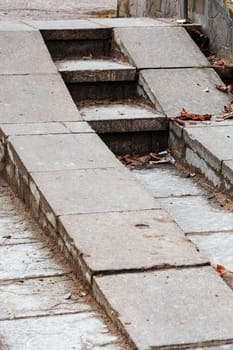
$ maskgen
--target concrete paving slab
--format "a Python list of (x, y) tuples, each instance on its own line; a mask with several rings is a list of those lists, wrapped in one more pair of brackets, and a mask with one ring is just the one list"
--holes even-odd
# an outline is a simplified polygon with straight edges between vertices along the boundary
[(32, 31), (37, 30), (31, 26), (19, 21), (0, 21), (0, 31), (11, 31), (15, 32), (28, 31)]
[(42, 38), (40, 33), (36, 31), (19, 31), (21, 32), (13, 31), (0, 31), (0, 45), (1, 49), (0, 56), (0, 74), (4, 75), (11, 74), (53, 73), (57, 72), (55, 65), (52, 61), (48, 51)]
[(206, 235), (190, 235), (189, 237), (194, 243), (198, 248), (203, 256), (208, 257), (213, 265), (216, 266), (217, 264), (222, 265), (229, 271), (233, 272), (233, 231), (228, 233), (220, 232), (214, 234)]
[(143, 184), (145, 188), (152, 196), (157, 197), (163, 197), (178, 196), (180, 197), (190, 195), (201, 195), (206, 193), (193, 179), (182, 176), (178, 170), (171, 165), (165, 164), (167, 165), (160, 165), (152, 169), (147, 169), (133, 170), (132, 172), (135, 177)]
[(176, 224), (166, 212), (161, 210), (134, 211), (130, 212), (63, 216), (59, 219), (69, 236), (74, 245), (79, 251), (91, 273), (107, 271), (112, 271), (141, 270), (171, 266), (199, 265), (209, 262), (200, 256), (195, 247), (185, 237), (183, 233)]
[(59, 19), (57, 20), (53, 20), (49, 19), (51, 20), (27, 20), (23, 22), (30, 25), (31, 25), (36, 28), (43, 31), (55, 30), (59, 30), (60, 31), (66, 29), (64, 30), (74, 29), (81, 30), (86, 29), (84, 30), (93, 29), (97, 29), (103, 27), (96, 22), (92, 21), (88, 19), (75, 19), (63, 20)]
[(122, 51), (129, 59), (132, 64), (141, 69), (146, 68), (172, 68), (195, 67), (209, 66), (209, 62), (189, 36), (185, 29), (180, 27), (157, 26), (150, 28), (142, 28), (138, 31), (133, 28), (118, 28), (114, 29), (114, 39)]
[[(29, 317), (47, 315), (51, 315), (89, 311), (91, 310), (90, 305), (84, 303), (84, 299), (80, 297), (73, 280), (67, 276), (60, 276), (58, 277), (53, 277), (30, 279), (12, 282), (0, 282), (0, 296), (1, 300), (0, 311), (0, 321), (5, 319), (15, 319), (25, 317)], [(67, 298), (68, 294), (72, 297)]]
[(144, 17), (136, 17), (132, 18), (93, 18), (89, 19), (89, 21), (103, 26), (112, 28), (131, 27), (141, 27), (168, 26), (172, 25), (169, 22), (165, 23), (164, 21), (157, 19), (148, 18)]
[(166, 130), (168, 126), (165, 116), (150, 108), (142, 106), (131, 104), (113, 104), (106, 105), (99, 105), (80, 108), (80, 113), (83, 119), (89, 122), (97, 132), (101, 133), (114, 132), (129, 132), (159, 130)]
[(0, 102), (1, 124), (7, 124), (18, 123), (18, 124), (63, 121), (77, 121), (81, 120), (80, 115), (65, 86), (60, 76), (58, 75), (28, 75), (24, 76), (0, 76)]
[(104, 212), (138, 210), (145, 209), (153, 209), (155, 205), (152, 197), (148, 195), (140, 185), (127, 170), (122, 167), (111, 169), (93, 169), (66, 171), (47, 173), (32, 173), (31, 175), (46, 200), (54, 210), (56, 215), (61, 215)]
[(81, 134), (73, 135), (68, 134), (60, 135), (40, 135), (18, 136), (10, 136), (9, 141), (14, 150), (17, 157), (24, 167), (26, 172), (43, 172), (78, 169), (95, 168), (107, 168), (120, 166), (120, 163), (99, 137), (94, 134), (85, 133)]
[(117, 0), (95, 0), (95, 2), (88, 0), (79, 0), (78, 3), (74, 0), (66, 0), (65, 2), (62, 0), (50, 0), (48, 3), (43, 0), (31, 1), (14, 0), (14, 2), (11, 0), (0, 0), (0, 13), (2, 18), (6, 19), (11, 18), (38, 19), (42, 20), (61, 19), (74, 19), (86, 17), (93, 17), (106, 15), (107, 16), (116, 16)]
[[(105, 304), (109, 314), (114, 309), (112, 317), (117, 317), (128, 333), (138, 349), (156, 349), (161, 347), (188, 348), (209, 345), (223, 344), (233, 340), (233, 296), (232, 292), (211, 267), (195, 269), (168, 270), (148, 273), (126, 274), (111, 276), (95, 277), (95, 292), (101, 302)], [(224, 323), (225, 327), (218, 327)]]
[(210, 232), (229, 231), (233, 230), (233, 213), (220, 209), (216, 206), (206, 197), (190, 196), (192, 197), (172, 198), (160, 199), (158, 200), (162, 208), (166, 209), (175, 220), (182, 229), (186, 233)]
[(65, 122), (64, 124), (68, 130), (72, 133), (95, 133), (95, 132), (90, 126), (87, 122)]
[(6, 137), (14, 135), (39, 135), (58, 134), (62, 134), (69, 133), (69, 131), (62, 123), (58, 123), (54, 122), (55, 123), (39, 123), (17, 124), (0, 124), (0, 129), (1, 129), (0, 133), (2, 132), (5, 136)]
[(134, 81), (136, 77), (136, 68), (132, 67), (131, 65), (107, 59), (99, 59), (81, 60), (75, 59), (77, 60), (68, 60), (56, 61), (56, 65), (58, 70), (61, 74), (63, 78), (66, 83), (72, 83), (93, 82), (116, 81)]
[[(230, 101), (230, 97), (226, 94), (224, 94), (216, 89), (216, 84), (223, 84), (221, 80), (213, 69), (209, 68), (196, 69), (175, 69), (145, 70), (140, 73), (140, 83), (144, 88), (155, 105), (159, 104), (168, 117), (174, 117), (180, 114), (182, 108), (185, 108), (188, 112), (193, 113), (205, 114), (222, 115), (224, 105), (229, 105)], [(210, 89), (208, 93), (204, 91), (206, 88)]]
[(6, 216), (4, 217), (0, 216), (0, 245), (10, 245), (17, 244), (34, 243), (38, 241), (38, 239), (32, 233), (29, 226), (24, 224), (25, 223), (24, 219), (20, 216), (15, 215), (13, 216)]
[(96, 349), (103, 348), (107, 350), (118, 350), (121, 348), (117, 344), (117, 337), (110, 335), (106, 326), (94, 313), (79, 313), (81, 314), (55, 316), (39, 318), (33, 318), (10, 321), (4, 321), (0, 322), (0, 332), (5, 345), (12, 350), (22, 349), (27, 350), (35, 349), (37, 350), (52, 349), (56, 346), (56, 350), (73, 349), (79, 350), (88, 349)]
[(222, 163), (223, 160), (233, 160), (233, 151), (232, 153), (233, 145), (233, 126), (229, 126), (214, 128), (213, 127), (185, 129), (184, 132), (184, 139), (187, 144), (207, 162), (210, 166), (218, 171), (221, 171)]
[(67, 271), (63, 268), (58, 265), (54, 258), (54, 252), (49, 250), (46, 246), (41, 243), (36, 243), (32, 244), (27, 244), (4, 246), (0, 246), (0, 254), (1, 258), (0, 263), (0, 280), (21, 279), (27, 277), (27, 278), (34, 277), (53, 276), (62, 274)]

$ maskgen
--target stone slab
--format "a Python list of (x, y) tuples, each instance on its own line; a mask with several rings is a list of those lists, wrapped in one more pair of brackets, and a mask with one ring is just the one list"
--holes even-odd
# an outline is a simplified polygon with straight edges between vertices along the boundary
[(89, 40), (87, 39), (96, 40), (101, 40), (110, 39), (111, 33), (108, 28), (104, 28), (103, 26), (85, 19), (72, 19), (70, 20), (51, 20), (45, 21), (41, 20), (33, 21), (27, 21), (28, 24), (40, 30), (43, 36), (46, 41), (51, 40)]
[(233, 145), (233, 126), (216, 127), (214, 129), (213, 127), (185, 129), (184, 132), (184, 139), (187, 144), (197, 153), (212, 167), (218, 171), (221, 171), (222, 163), (223, 160), (233, 160), (233, 151), (232, 153)]
[[(180, 114), (182, 108), (185, 108), (188, 112), (193, 113), (205, 114), (222, 115), (223, 107), (230, 104), (230, 97), (226, 94), (224, 94), (216, 89), (216, 84), (223, 84), (221, 80), (213, 69), (210, 68), (194, 69), (175, 69), (145, 70), (140, 73), (140, 83), (144, 88), (152, 101), (155, 105), (159, 104), (168, 117), (174, 117)], [(206, 88), (210, 89), (208, 93), (204, 91)]]
[[(193, 269), (169, 270), (147, 273), (126, 274), (111, 276), (95, 277), (95, 293), (100, 301), (104, 303), (109, 315), (113, 309), (112, 317), (116, 317), (134, 342), (138, 349), (177, 348), (186, 348), (210, 346), (211, 344), (232, 342), (233, 336), (233, 296), (232, 292), (211, 267)], [(224, 324), (224, 327), (218, 326)]]
[(21, 216), (17, 215), (11, 216), (3, 216), (3, 218), (0, 214), (0, 246), (3, 245), (23, 244), (28, 243), (37, 242), (38, 240), (32, 232), (29, 225), (25, 224), (25, 220)]
[(169, 22), (165, 23), (164, 21), (157, 19), (148, 18), (144, 17), (137, 17), (131, 18), (127, 17), (129, 18), (97, 18), (89, 19), (89, 21), (106, 27), (114, 28), (118, 28), (125, 27), (125, 28), (132, 27), (141, 27), (168, 26), (172, 25)]
[(222, 265), (229, 271), (233, 272), (233, 258), (232, 260), (233, 252), (233, 231), (228, 233), (220, 232), (207, 235), (190, 235), (189, 237), (199, 249), (202, 255), (208, 257), (213, 265), (216, 266), (217, 264)]
[(166, 117), (156, 111), (146, 107), (133, 104), (110, 104), (108, 105), (99, 105), (80, 108), (80, 113), (83, 119), (89, 122), (98, 133), (119, 132), (153, 131), (161, 130), (165, 130), (168, 128)]
[(32, 31), (37, 30), (31, 26), (19, 21), (0, 21), (0, 31), (10, 31), (17, 32), (28, 31)]
[(161, 197), (179, 196), (180, 197), (190, 195), (201, 195), (206, 193), (193, 179), (182, 176), (178, 170), (171, 165), (165, 164), (167, 165), (160, 165), (152, 169), (147, 169), (133, 170), (132, 172), (135, 177), (143, 184), (145, 188), (150, 194), (156, 198)]
[(93, 59), (87, 60), (78, 59), (74, 60), (68, 60), (56, 61), (56, 65), (58, 70), (61, 74), (63, 78), (66, 83), (74, 83), (93, 82), (116, 81), (134, 81), (136, 77), (136, 69), (129, 64), (121, 63), (116, 61), (105, 59)]
[(62, 134), (69, 133), (69, 131), (62, 123), (58, 123), (54, 122), (55, 123), (39, 123), (17, 124), (0, 124), (0, 128), (5, 137), (11, 136), (14, 135), (41, 135), (58, 134)]
[(66, 271), (58, 264), (54, 258), (54, 252), (49, 250), (44, 244), (40, 243), (36, 243), (32, 244), (24, 244), (18, 245), (0, 246), (0, 280), (21, 279), (27, 277), (27, 278), (34, 277), (53, 276), (62, 274)]
[(43, 172), (78, 169), (95, 168), (101, 168), (118, 167), (120, 163), (99, 137), (95, 134), (83, 133), (84, 134), (44, 135), (14, 136), (9, 136), (9, 141), (16, 154), (12, 157), (18, 158), (25, 168), (27, 172)]
[(0, 331), (3, 344), (12, 350), (24, 349), (27, 350), (34, 349), (38, 350), (51, 349), (55, 346), (56, 350), (73, 349), (80, 350), (92, 348), (98, 350), (104, 347), (107, 350), (118, 350), (121, 348), (117, 343), (117, 337), (109, 334), (107, 327), (95, 314), (96, 313), (84, 313), (37, 318), (33, 318), (10, 321), (4, 321), (0, 322)]
[(26, 75), (24, 76), (0, 76), (0, 111), (1, 115), (0, 122), (2, 124), (23, 123), (21, 124), (30, 123), (50, 122), (63, 121), (77, 121), (81, 120), (80, 115), (65, 86), (60, 76), (58, 75)]
[(165, 211), (159, 210), (136, 211), (128, 212), (65, 216), (61, 216), (59, 220), (65, 229), (73, 244), (79, 251), (80, 256), (82, 256), (90, 272), (94, 273), (106, 271), (113, 271), (140, 270), (144, 270), (154, 268), (161, 268), (169, 266), (185, 266), (205, 264), (209, 262), (197, 253), (195, 246), (190, 243), (173, 220)]
[[(0, 311), (0, 320), (13, 319), (25, 317), (52, 315), (68, 313), (82, 312), (90, 310), (90, 306), (83, 301), (86, 300), (80, 297), (74, 281), (69, 276), (60, 276), (58, 277), (53, 277), (30, 279), (12, 282), (0, 282), (0, 296), (1, 300)], [(70, 294), (72, 298), (66, 298)]]
[(121, 50), (129, 59), (131, 63), (140, 69), (147, 68), (173, 68), (196, 67), (209, 66), (209, 62), (192, 40), (184, 28), (179, 27), (157, 26), (158, 27), (142, 28), (136, 30), (133, 28), (120, 28), (114, 29), (114, 39)]
[(0, 45), (1, 49), (0, 56), (0, 73), (5, 75), (10, 74), (55, 73), (57, 72), (55, 65), (52, 61), (48, 51), (39, 32), (35, 31), (28, 32), (26, 31), (19, 32), (15, 31), (0, 31)]
[(225, 210), (218, 207), (206, 197), (198, 196), (188, 196), (190, 197), (158, 199), (159, 203), (162, 208), (166, 209), (175, 220), (185, 233), (212, 232), (227, 231), (231, 231), (233, 228), (233, 213), (224, 211)]
[(114, 169), (92, 169), (54, 172), (50, 173), (32, 173), (32, 177), (43, 196), (53, 209), (57, 215), (107, 212), (118, 211), (126, 211), (146, 209), (153, 209), (155, 205), (152, 197), (148, 195), (140, 185), (126, 169), (122, 166)]
[(87, 122), (65, 122), (64, 124), (68, 130), (72, 133), (95, 133), (95, 132), (90, 126)]

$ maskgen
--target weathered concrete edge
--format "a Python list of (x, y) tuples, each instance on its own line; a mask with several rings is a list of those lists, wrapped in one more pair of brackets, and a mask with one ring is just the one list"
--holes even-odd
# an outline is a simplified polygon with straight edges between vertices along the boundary
[(199, 171), (216, 187), (225, 192), (231, 196), (233, 196), (233, 171), (228, 167), (226, 168), (225, 160), (218, 158), (207, 149), (204, 145), (194, 138), (188, 133), (189, 129), (179, 125), (172, 121), (170, 121), (169, 132), (169, 146), (176, 157)]

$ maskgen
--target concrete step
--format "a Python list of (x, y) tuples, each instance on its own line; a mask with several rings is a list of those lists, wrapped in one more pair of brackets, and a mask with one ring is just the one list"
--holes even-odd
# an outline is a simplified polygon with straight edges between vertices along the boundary
[(88, 122), (97, 133), (121, 133), (130, 132), (153, 131), (162, 131), (166, 130), (168, 126), (166, 117), (150, 107), (143, 105), (137, 105), (136, 102), (128, 103), (98, 104), (80, 108), (80, 112), (83, 119)]
[(34, 21), (30, 24), (40, 29), (42, 35), (53, 58), (57, 59), (57, 58), (61, 59), (69, 57), (95, 56), (108, 56), (110, 53), (112, 32), (112, 28), (107, 28), (92, 22), (85, 20), (75, 20), (71, 21)]
[(66, 60), (62, 60), (55, 62), (58, 69), (66, 83), (76, 83), (89, 82), (124, 81), (134, 81), (136, 77), (136, 68), (128, 64), (115, 61), (108, 59), (71, 59)]

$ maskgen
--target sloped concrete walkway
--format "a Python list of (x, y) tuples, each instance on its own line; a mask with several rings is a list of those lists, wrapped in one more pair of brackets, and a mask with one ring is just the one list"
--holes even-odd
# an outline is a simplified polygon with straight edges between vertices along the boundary
[[(4, 174), (13, 187), (28, 205), (44, 230), (57, 240), (60, 248), (81, 271), (91, 286), (96, 297), (113, 320), (128, 337), (134, 347), (139, 349), (162, 348), (193, 348), (233, 344), (233, 293), (209, 265), (208, 260), (201, 256), (169, 214), (159, 206), (119, 162), (88, 125), (83, 121), (49, 55), (35, 23), (0, 23), (1, 63), (0, 67), (1, 133), (1, 165)], [(228, 103), (230, 99), (213, 88), (221, 81), (183, 29), (148, 19), (134, 21), (116, 20), (97, 20), (80, 22), (82, 28), (110, 26), (114, 28), (114, 39), (122, 51), (139, 70), (140, 81), (155, 105), (169, 117), (179, 112), (182, 107), (204, 114), (209, 109), (216, 114), (221, 114), (221, 106)], [(47, 23), (47, 27), (54, 27), (55, 23)], [(212, 93), (205, 93), (207, 85)], [(79, 28), (79, 20), (74, 25)], [(68, 28), (69, 23), (62, 25)], [(189, 89), (186, 84), (188, 79)]]

